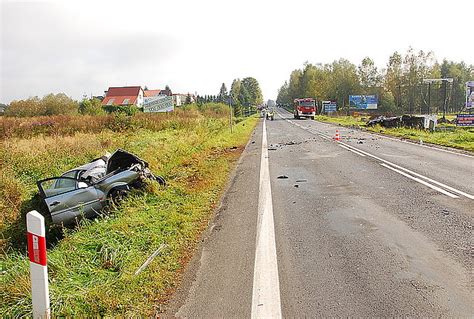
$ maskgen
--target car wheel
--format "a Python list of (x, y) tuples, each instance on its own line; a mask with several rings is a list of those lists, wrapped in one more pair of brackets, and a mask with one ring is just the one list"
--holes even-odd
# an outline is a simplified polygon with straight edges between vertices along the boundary
[(113, 189), (109, 194), (109, 202), (116, 206), (119, 206), (123, 201), (126, 197), (128, 195), (129, 191), (125, 189)]

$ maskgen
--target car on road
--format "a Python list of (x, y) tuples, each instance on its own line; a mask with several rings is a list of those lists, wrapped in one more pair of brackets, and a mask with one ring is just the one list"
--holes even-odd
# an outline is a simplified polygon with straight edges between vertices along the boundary
[(141, 187), (146, 179), (153, 179), (165, 186), (165, 180), (160, 176), (156, 176), (150, 171), (148, 163), (137, 156), (119, 148), (112, 155), (108, 154), (91, 162), (68, 171), (58, 177), (53, 177), (41, 180), (37, 182), (40, 196), (53, 223), (66, 225), (75, 223), (78, 218), (86, 217), (90, 218), (95, 216), (112, 203), (117, 204), (125, 197), (132, 188)]
[(274, 108), (269, 108), (268, 110), (267, 108), (266, 117), (267, 120), (270, 119), (273, 121), (274, 119), (274, 112), (275, 114)]

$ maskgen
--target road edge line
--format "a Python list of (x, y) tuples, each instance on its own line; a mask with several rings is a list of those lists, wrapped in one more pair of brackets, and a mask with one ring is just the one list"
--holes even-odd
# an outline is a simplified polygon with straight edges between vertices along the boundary
[(266, 130), (266, 121), (263, 119), (263, 125), (259, 188), (258, 213), (256, 241), (252, 299), (251, 318), (282, 318), (281, 307), (279, 280), (276, 247), (274, 221), (268, 155), (268, 146)]

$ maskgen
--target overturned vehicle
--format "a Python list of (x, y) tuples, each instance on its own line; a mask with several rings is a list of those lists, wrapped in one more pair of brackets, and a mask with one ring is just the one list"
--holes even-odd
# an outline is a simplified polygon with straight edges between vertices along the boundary
[(58, 177), (48, 178), (37, 182), (39, 193), (54, 224), (62, 224), (66, 225), (74, 223), (80, 217), (93, 217), (112, 203), (118, 204), (129, 191), (133, 188), (141, 187), (146, 179), (152, 179), (158, 181), (161, 185), (165, 185), (165, 181), (161, 176), (156, 176), (150, 171), (148, 163), (135, 155), (118, 148), (112, 155), (107, 154), (86, 164), (68, 171)]

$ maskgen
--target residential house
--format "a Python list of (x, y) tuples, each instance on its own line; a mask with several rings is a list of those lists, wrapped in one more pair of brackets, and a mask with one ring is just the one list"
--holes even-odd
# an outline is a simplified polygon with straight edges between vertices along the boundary
[(102, 105), (136, 105), (139, 107), (143, 107), (144, 95), (144, 90), (139, 86), (129, 86), (125, 87), (111, 87), (105, 92), (105, 96), (102, 102)]
[(158, 89), (154, 90), (145, 89), (144, 92), (144, 97), (152, 97), (162, 95), (164, 95), (160, 93), (163, 91)]
[(186, 103), (186, 100), (188, 96), (189, 95), (191, 100), (191, 103), (195, 103), (196, 101), (196, 99), (194, 95), (193, 94), (185, 94), (175, 93), (177, 94), (172, 94), (174, 104), (176, 105), (174, 106), (180, 106)]

